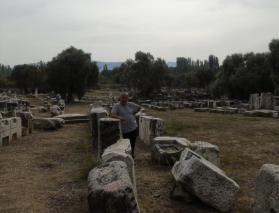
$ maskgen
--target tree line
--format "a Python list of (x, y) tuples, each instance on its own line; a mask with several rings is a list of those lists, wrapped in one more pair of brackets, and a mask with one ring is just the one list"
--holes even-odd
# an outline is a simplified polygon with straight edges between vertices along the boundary
[(135, 91), (142, 96), (147, 97), (154, 92), (159, 91), (161, 87), (182, 88), (201, 88), (205, 89), (214, 97), (225, 97), (237, 99), (248, 99), (250, 93), (269, 92), (273, 92), (279, 96), (279, 39), (273, 39), (269, 44), (269, 52), (265, 53), (256, 53), (236, 54), (228, 55), (220, 66), (218, 57), (211, 55), (204, 61), (199, 60), (195, 61), (190, 58), (178, 57), (176, 61), (176, 67), (172, 68), (167, 67), (166, 62), (159, 58), (155, 60), (153, 56), (149, 53), (137, 52), (134, 60), (129, 59), (119, 67), (111, 70), (104, 69), (100, 76), (100, 80), (104, 83), (111, 83), (122, 84)]
[(154, 93), (158, 92), (162, 87), (177, 88), (201, 88), (205, 89), (214, 97), (218, 97), (225, 96), (230, 98), (243, 99), (247, 99), (250, 93), (270, 91), (279, 94), (279, 39), (274, 39), (269, 44), (269, 52), (265, 53), (257, 53), (233, 54), (226, 57), (220, 66), (218, 56), (210, 55), (207, 60), (197, 60), (195, 61), (190, 58), (178, 57), (176, 61), (176, 67), (168, 67), (164, 59), (159, 58), (155, 58), (152, 54), (139, 51), (135, 53), (135, 58), (126, 60), (118, 67), (109, 71), (105, 65), (103, 72), (99, 72), (96, 62), (92, 61), (90, 54), (74, 47), (70, 47), (64, 50), (47, 63), (41, 62), (34, 64), (29, 64), (17, 65), (12, 68), (9, 66), (0, 65), (0, 88), (18, 88), (26, 92), (30, 92), (37, 88), (43, 92), (54, 91), (61, 94), (68, 101), (72, 101), (75, 95), (80, 99), (89, 88), (95, 88), (98, 84), (119, 84), (128, 88), (139, 96), (147, 97)]

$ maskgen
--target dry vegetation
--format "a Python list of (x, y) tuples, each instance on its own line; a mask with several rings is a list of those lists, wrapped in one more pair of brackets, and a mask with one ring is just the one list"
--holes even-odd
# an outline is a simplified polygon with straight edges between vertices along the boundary
[[(246, 117), (239, 115), (228, 115), (205, 113), (196, 113), (189, 109), (185, 110), (178, 110), (166, 112), (149, 111), (148, 113), (164, 119), (166, 123), (166, 135), (172, 135), (185, 137), (191, 141), (203, 140), (218, 145), (221, 151), (221, 168), (232, 178), (239, 184), (241, 188), (238, 199), (232, 212), (252, 212), (253, 205), (254, 189), (255, 179), (258, 171), (263, 164), (268, 163), (279, 164), (279, 160), (277, 156), (279, 152), (279, 131), (278, 133), (279, 124), (278, 120), (274, 119), (264, 118)], [(183, 212), (183, 210), (190, 209), (190, 212), (211, 212), (208, 210), (199, 210), (202, 205), (193, 204), (182, 207), (174, 205), (170, 208), (171, 202), (167, 197), (170, 190), (166, 190), (166, 188), (171, 188), (172, 180), (169, 172), (170, 168), (162, 169), (164, 168), (152, 165), (147, 167), (152, 168), (144, 172), (147, 176), (143, 179), (148, 187), (143, 187), (140, 182), (140, 177), (138, 177), (138, 182), (139, 198), (141, 206), (147, 213), (150, 207), (146, 204), (152, 196), (152, 192), (156, 191), (151, 188), (156, 187), (161, 180), (162, 184), (157, 187), (162, 191), (161, 196), (165, 197), (165, 201), (159, 201), (159, 205), (154, 204), (155, 213), (168, 208), (177, 209), (175, 212)], [(145, 154), (140, 154), (140, 158), (149, 158), (148, 149)], [(146, 188), (146, 192), (151, 191), (141, 196), (141, 187)], [(196, 206), (195, 210), (191, 209), (194, 206)]]
[[(89, 169), (96, 165), (95, 160), (96, 153), (91, 144), (91, 139), (87, 123), (86, 124), (68, 125), (57, 131), (36, 131), (32, 134), (14, 142), (6, 147), (0, 147), (0, 212), (87, 212), (87, 183), (86, 179)], [(210, 142), (219, 146), (221, 151), (221, 168), (242, 187), (235, 206), (232, 212), (252, 212), (255, 178), (260, 167), (265, 163), (279, 164), (277, 153), (279, 152), (278, 141), (279, 134), (278, 130), (279, 126), (278, 120), (265, 118), (251, 118), (238, 115), (227, 115), (204, 113), (196, 113), (189, 109), (164, 112), (150, 111), (147, 113), (163, 118), (166, 124), (166, 135), (172, 135), (185, 137), (192, 141), (201, 140)], [(139, 141), (136, 148), (136, 173), (139, 205), (143, 213), (176, 212), (206, 213), (217, 212), (198, 201), (191, 204), (180, 203), (169, 198), (169, 194), (173, 186), (173, 180), (170, 172), (171, 167), (157, 166), (151, 162), (149, 148)], [(77, 113), (87, 113), (88, 104), (73, 104), (66, 107), (66, 112)], [(100, 93), (105, 96), (105, 92)]]

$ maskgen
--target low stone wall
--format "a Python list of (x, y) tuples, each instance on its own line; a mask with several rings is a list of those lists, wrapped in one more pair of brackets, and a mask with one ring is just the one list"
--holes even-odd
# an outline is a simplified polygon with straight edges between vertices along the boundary
[(118, 119), (107, 117), (108, 118), (103, 118), (99, 119), (98, 130), (98, 160), (100, 160), (100, 158), (104, 150), (104, 149), (113, 144), (121, 138), (122, 138), (121, 128), (120, 124), (120, 120)]
[(140, 116), (139, 121), (139, 137), (145, 144), (150, 145), (153, 139), (158, 136), (161, 136), (163, 132), (164, 128), (164, 122), (162, 119), (153, 117), (151, 116)]
[(88, 200), (89, 208), (90, 212), (119, 212), (136, 213), (140, 212), (138, 206), (136, 188), (135, 176), (134, 167), (134, 161), (131, 155), (131, 150), (130, 143), (128, 139), (120, 139), (115, 143), (105, 149), (101, 159), (101, 165), (91, 170), (88, 177)]
[(22, 134), (21, 117), (14, 117), (13, 118), (1, 119), (0, 122), (0, 146), (7, 145), (8, 145), (10, 141), (11, 141), (15, 138), (19, 138), (23, 135)]

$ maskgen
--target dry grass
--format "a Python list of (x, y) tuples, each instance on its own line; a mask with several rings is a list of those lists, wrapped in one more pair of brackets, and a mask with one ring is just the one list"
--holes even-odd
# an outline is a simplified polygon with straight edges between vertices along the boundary
[(87, 124), (78, 124), (74, 125), (68, 125), (57, 131), (36, 131), (31, 135), (24, 137), (20, 140), (13, 141), (8, 147), (0, 147), (0, 212), (9, 212), (13, 213), (20, 212), (74, 212), (88, 212), (87, 203), (87, 181), (86, 179), (89, 169), (96, 165), (94, 157), (94, 149), (92, 153), (92, 145)]
[[(278, 141), (279, 137), (279, 124), (278, 120), (266, 118), (256, 118), (244, 117), (240, 115), (229, 115), (205, 113), (197, 113), (187, 108), (187, 110), (180, 110), (164, 112), (150, 111), (147, 113), (164, 119), (166, 124), (166, 135), (180, 136), (185, 137), (191, 141), (203, 140), (218, 145), (221, 151), (221, 168), (233, 179), (240, 185), (241, 189), (236, 203), (233, 212), (252, 212), (254, 197), (254, 190), (255, 180), (258, 171), (263, 164), (268, 163), (279, 164), (279, 160), (276, 156), (279, 151)], [(168, 187), (171, 183), (171, 176), (169, 172), (170, 168), (157, 168), (151, 165), (152, 166), (144, 166), (155, 171), (150, 173), (146, 172), (147, 177), (138, 177), (138, 179), (139, 188), (143, 187), (140, 182), (145, 181), (148, 187), (152, 187), (153, 183), (156, 185), (161, 182), (160, 188), (165, 188), (164, 183)], [(141, 204), (144, 209), (150, 208), (146, 203), (150, 202), (150, 196), (142, 196), (139, 192), (139, 199)], [(172, 205), (169, 198), (165, 197), (160, 209), (168, 209), (168, 205)], [(182, 212), (189, 207), (193, 207), (193, 205), (185, 205), (179, 209), (175, 204), (172, 208), (177, 209), (172, 212)], [(209, 212), (209, 210), (200, 210), (201, 204), (190, 211), (192, 212)], [(137, 162), (142, 161), (142, 157), (140, 153)], [(139, 175), (145, 176), (144, 171), (139, 171)], [(170, 189), (160, 194), (169, 193)], [(146, 159), (151, 156), (145, 156)]]
[[(58, 131), (50, 132), (37, 132), (14, 142), (9, 146), (0, 148), (0, 212), (87, 212), (87, 183), (86, 178), (89, 170), (96, 165), (95, 158), (96, 154), (92, 146), (87, 124), (79, 124), (66, 126)], [(181, 136), (193, 141), (202, 140), (218, 145), (221, 151), (221, 168), (242, 187), (233, 211), (242, 213), (252, 212), (255, 178), (260, 167), (265, 163), (279, 164), (278, 153), (279, 124), (278, 120), (263, 118), (251, 118), (238, 115), (228, 115), (204, 113), (196, 113), (191, 110), (186, 109), (165, 112), (149, 111), (147, 113), (164, 119), (166, 124), (166, 135)], [(136, 146), (136, 173), (139, 205), (142, 213), (164, 213), (184, 212), (199, 213), (217, 212), (198, 201), (192, 204), (181, 203), (171, 200), (169, 195), (174, 183), (170, 172), (171, 168), (155, 165), (151, 161), (149, 148), (139, 141)], [(66, 106), (66, 113), (86, 113), (88, 109), (88, 104), (72, 104)], [(107, 96), (111, 90), (103, 90), (88, 93), (93, 96)]]

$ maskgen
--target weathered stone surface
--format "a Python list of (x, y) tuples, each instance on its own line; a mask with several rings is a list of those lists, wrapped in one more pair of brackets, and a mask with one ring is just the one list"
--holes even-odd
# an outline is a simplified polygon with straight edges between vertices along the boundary
[(100, 118), (103, 118), (108, 116), (108, 112), (102, 107), (92, 107), (89, 112), (90, 126), (92, 137), (93, 135), (96, 140), (98, 137), (98, 122)]
[(118, 119), (112, 118), (106, 117), (108, 118), (103, 118), (99, 119), (99, 123), (98, 146), (98, 158), (100, 159), (104, 149), (113, 144), (117, 142), (121, 137), (122, 132), (121, 134), (120, 120)]
[(189, 148), (193, 150), (193, 151), (197, 153), (207, 160), (214, 164), (218, 167), (220, 166), (220, 158), (219, 153), (220, 151), (218, 146), (211, 144), (207, 142), (201, 141), (195, 141), (194, 143), (190, 144)]
[(61, 118), (65, 120), (65, 124), (82, 123), (87, 123), (89, 120), (89, 116), (86, 114), (82, 114), (74, 113), (72, 114), (64, 114), (54, 117), (57, 118)]
[(139, 121), (139, 136), (140, 138), (145, 144), (150, 145), (153, 139), (158, 136), (162, 135), (164, 126), (164, 123), (162, 119), (153, 117), (151, 116), (140, 116)]
[(194, 111), (197, 112), (208, 112), (209, 110), (209, 108), (194, 108)]
[(242, 114), (246, 116), (250, 116), (267, 117), (277, 118), (279, 117), (278, 113), (279, 112), (274, 110), (270, 110), (260, 109), (262, 110), (258, 110), (246, 111)]
[(59, 118), (35, 118), (33, 122), (35, 130), (36, 129), (53, 130), (57, 130), (57, 129), (62, 127), (65, 121), (63, 119)]
[(131, 213), (135, 213), (139, 212), (139, 209), (134, 191), (134, 188), (129, 175), (128, 172), (126, 163), (119, 161), (114, 161), (107, 163), (103, 164), (95, 168), (89, 173), (88, 182), (88, 201), (90, 212), (99, 213), (116, 213), (120, 212)]
[(27, 134), (31, 134), (33, 130), (33, 123), (34, 117), (32, 113), (30, 112), (19, 112), (15, 113), (21, 118), (22, 126), (22, 127), (26, 127), (26, 131), (25, 133)]
[(19, 138), (22, 136), (22, 131), (21, 118), (19, 117), (14, 117), (10, 118), (2, 119), (0, 121), (0, 146), (10, 145), (8, 143), (14, 139)]
[(58, 105), (52, 105), (50, 109), (51, 116), (57, 116), (62, 114), (63, 112)]
[(235, 201), (237, 192), (239, 191), (239, 187), (237, 183), (225, 175), (225, 173), (220, 169), (213, 164), (203, 158), (196, 153), (187, 148), (181, 153), (180, 161), (176, 162), (172, 169), (172, 173), (177, 183), (181, 185), (184, 189), (198, 197), (202, 201), (215, 208), (222, 212), (225, 212), (229, 210)]
[(179, 160), (181, 152), (185, 149), (185, 148), (190, 146), (190, 141), (184, 138), (178, 137), (171, 137), (163, 136), (165, 137), (160, 136), (162, 137), (157, 137), (153, 139), (153, 142), (151, 146), (151, 156), (152, 160), (159, 163), (159, 164), (166, 165), (172, 165), (177, 161)]
[(268, 93), (261, 93), (260, 100), (260, 108), (263, 109), (268, 109), (272, 110), (273, 108), (273, 94), (270, 92), (266, 92)]
[(131, 180), (135, 187), (135, 180), (134, 161), (131, 154), (131, 148), (129, 139), (120, 139), (114, 144), (113, 144), (105, 149), (103, 154), (102, 155), (102, 162), (105, 163), (113, 161), (122, 161), (126, 163), (129, 173)]
[(270, 164), (266, 164), (261, 167), (261, 168), (258, 176), (256, 180), (256, 188), (255, 207), (254, 212), (257, 213), (279, 213), (279, 166), (277, 165)]
[(258, 93), (254, 94), (250, 94), (249, 103), (249, 109), (251, 110), (255, 109), (256, 110), (260, 109), (260, 98)]

